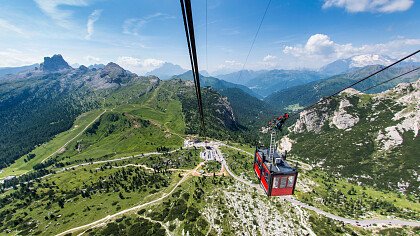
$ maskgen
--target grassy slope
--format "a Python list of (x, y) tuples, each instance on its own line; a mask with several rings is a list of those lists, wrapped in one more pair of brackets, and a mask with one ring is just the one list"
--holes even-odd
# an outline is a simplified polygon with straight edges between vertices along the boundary
[[(97, 132), (92, 134), (86, 133), (80, 136), (68, 145), (73, 148), (67, 150), (59, 156), (58, 160), (71, 161), (78, 161), (116, 158), (134, 155), (142, 153), (155, 152), (157, 147), (164, 146), (173, 149), (182, 146), (182, 139), (175, 135), (168, 133), (158, 125), (154, 124), (133, 115), (128, 115), (124, 113), (117, 113), (118, 109), (113, 112), (107, 114), (119, 117), (119, 121), (112, 122), (103, 117), (98, 121), (99, 127)], [(82, 148), (77, 150), (78, 144)], [(112, 129), (118, 129), (113, 132)]]
[[(109, 105), (114, 107), (112, 111), (108, 111), (82, 134), (69, 144), (66, 150), (52, 158), (66, 164), (72, 164), (94, 159), (107, 159), (149, 152), (155, 152), (157, 147), (165, 146), (174, 149), (182, 146), (182, 137), (185, 131), (181, 107), (181, 103), (173, 98), (174, 92), (164, 85), (141, 98), (135, 99), (129, 103), (123, 104), (118, 104), (116, 95), (110, 98)], [(116, 169), (106, 169), (102, 172), (95, 173), (102, 166), (98, 164), (86, 167), (82, 167), (50, 176), (42, 180), (40, 184), (35, 184), (38, 193), (49, 191), (44, 185), (54, 183), (57, 188), (53, 194), (53, 199), (47, 198), (42, 200), (34, 201), (24, 208), (19, 205), (24, 201), (17, 199), (0, 210), (17, 212), (2, 223), (9, 224), (8, 228), (14, 228), (10, 225), (22, 220), (39, 222), (36, 230), (41, 230), (45, 234), (57, 233), (69, 228), (93, 221), (107, 215), (140, 203), (144, 200), (150, 200), (154, 198), (153, 192), (153, 188), (148, 187), (145, 192), (124, 192), (124, 200), (119, 197), (119, 192), (111, 192), (99, 194), (93, 194), (91, 198), (73, 197), (66, 196), (65, 192), (82, 188), (83, 184), (97, 181), (100, 176), (105, 177), (115, 172)], [(24, 163), (23, 158), (17, 162), (23, 164), (14, 166), (16, 174), (31, 170), (34, 165), (39, 162), (56, 150), (78, 133), (101, 112), (95, 111), (83, 115), (75, 121), (75, 126), (70, 130), (58, 135), (51, 141), (33, 151), (37, 156), (28, 163)], [(160, 157), (139, 158), (129, 162), (152, 166), (158, 163), (162, 163), (172, 159), (178, 168), (192, 168), (198, 161), (198, 151), (189, 154), (182, 151)], [(67, 198), (65, 206), (62, 210), (56, 202), (59, 197)], [(171, 184), (179, 179), (178, 174), (166, 176)], [(51, 214), (62, 217), (46, 221), (45, 217)], [(5, 199), (19, 189), (2, 194)], [(123, 165), (129, 161), (113, 162), (113, 165)], [(20, 224), (16, 230), (26, 230)], [(83, 145), (79, 154), (78, 144)], [(48, 199), (52, 202), (51, 206), (47, 206)], [(46, 228), (51, 223), (55, 224)], [(10, 172), (4, 172), (5, 176)]]
[[(179, 172), (168, 172), (157, 174), (153, 174), (153, 172), (140, 167), (126, 166), (129, 164), (142, 164), (150, 167), (163, 164), (166, 160), (171, 160), (174, 166), (180, 169), (190, 169), (200, 162), (199, 155), (199, 150), (183, 150), (168, 154), (144, 157), (102, 164), (95, 164), (72, 169), (47, 177), (32, 185), (39, 196), (43, 192), (45, 197), (31, 202), (25, 206), (26, 200), (15, 200), (1, 209), (0, 213), (9, 210), (16, 213), (7, 218), (0, 227), (0, 231), (4, 229), (16, 229), (19, 231), (33, 228), (27, 225), (27, 228), (20, 226), (14, 227), (13, 222), (22, 220), (26, 222), (38, 222), (32, 232), (42, 231), (42, 235), (50, 235), (65, 231), (65, 230), (92, 222), (125, 209), (150, 201), (159, 197), (165, 192), (169, 192), (180, 179)], [(165, 186), (162, 181), (154, 181), (136, 190), (130, 190), (128, 191), (121, 186), (114, 191), (112, 186), (110, 192), (91, 190), (91, 196), (84, 198), (80, 193), (75, 196), (71, 195), (71, 191), (84, 190), (92, 183), (102, 182), (110, 175), (120, 171), (125, 171), (134, 170), (137, 168), (143, 169), (143, 174), (150, 177), (157, 176), (167, 180), (169, 184)], [(65, 198), (66, 202), (64, 208), (60, 208), (56, 200), (60, 198)], [(5, 193), (0, 197), (5, 198), (17, 191), (13, 190)], [(130, 178), (122, 183), (126, 186), (131, 186)], [(46, 216), (51, 217), (51, 215), (59, 216), (61, 217), (50, 219), (45, 219)], [(44, 194), (49, 192), (51, 193), (51, 198)], [(112, 180), (112, 182), (119, 183), (121, 180)], [(120, 191), (124, 197), (122, 200), (119, 195)]]
[(47, 157), (52, 154), (64, 145), (68, 141), (76, 136), (90, 123), (103, 111), (99, 110), (93, 110), (95, 111), (88, 112), (81, 115), (76, 119), (72, 128), (71, 129), (57, 135), (50, 141), (39, 146), (30, 152), (31, 153), (36, 155), (36, 157), (27, 162), (23, 160), (28, 156), (24, 155), (13, 164), (7, 168), (3, 169), (3, 170), (0, 174), (0, 179), (10, 175), (18, 175), (23, 174), (31, 170), (35, 164), (39, 163)]
[[(156, 147), (163, 146), (168, 146), (171, 148), (176, 148), (182, 145), (182, 136), (185, 131), (185, 125), (182, 114), (181, 103), (171, 97), (161, 98), (169, 93), (173, 95), (173, 91), (164, 85), (153, 91), (139, 98), (134, 96), (136, 91), (140, 91), (144, 90), (145, 84), (134, 84), (133, 86), (122, 89), (111, 95), (108, 95), (107, 106), (111, 107), (114, 113), (125, 113), (134, 118), (146, 119), (151, 121), (152, 125), (144, 129), (134, 129), (113, 135), (92, 146), (85, 153), (75, 153), (74, 148), (80, 140), (87, 139), (86, 132), (67, 145), (68, 147), (64, 153), (58, 154), (63, 157), (72, 157), (71, 160), (97, 159), (110, 154), (115, 157), (120, 157), (133, 155), (141, 153), (156, 151)], [(37, 156), (25, 164), (26, 155), (17, 160), (16, 163), (5, 169), (0, 174), (0, 179), (10, 175), (20, 175), (32, 170), (33, 166), (39, 163), (47, 157), (52, 154), (79, 133), (101, 113), (100, 109), (80, 115), (75, 121), (73, 127), (69, 130), (59, 134), (50, 141), (36, 148), (30, 152)], [(120, 103), (125, 93), (130, 103)]]

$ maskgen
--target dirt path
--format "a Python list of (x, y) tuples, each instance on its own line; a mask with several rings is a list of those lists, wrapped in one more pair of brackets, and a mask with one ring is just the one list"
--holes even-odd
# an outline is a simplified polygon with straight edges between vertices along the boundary
[(100, 114), (92, 121), (81, 131), (75, 136), (69, 140), (62, 146), (59, 148), (54, 152), (42, 160), (41, 163), (45, 162), (48, 159), (54, 155), (65, 149), (68, 144), (78, 137), (84, 132), (95, 122), (107, 111), (106, 109)]
[[(51, 154), (42, 160), (41, 163), (45, 162), (48, 159), (57, 154), (58, 154), (64, 150), (65, 150), (66, 146), (71, 142), (78, 137), (84, 132), (95, 122), (107, 111), (106, 109), (100, 114), (92, 121), (81, 131), (75, 136), (66, 142), (66, 143)], [(17, 178), (22, 175), (24, 174), (19, 174), (21, 175), (16, 175)], [(5, 178), (0, 178), (0, 180), (4, 179)]]
[(116, 213), (112, 215), (109, 215), (103, 218), (88, 224), (76, 227), (65, 231), (61, 233), (57, 234), (57, 236), (63, 236), (70, 233), (74, 233), (80, 231), (103, 226), (121, 216), (127, 214), (129, 214), (145, 207), (152, 205), (161, 201), (165, 199), (173, 193), (177, 188), (177, 187), (189, 178), (191, 174), (199, 168), (199, 164), (197, 167), (185, 174), (181, 180), (177, 183), (169, 193), (165, 193), (160, 197), (156, 199), (149, 202), (138, 205), (127, 209)]
[[(53, 174), (53, 173), (22, 183), (27, 184), (28, 182), (32, 182), (38, 179), (42, 179), (50, 176), (56, 174), (69, 170), (74, 169), (80, 167), (92, 165), (97, 164), (104, 164), (125, 160), (135, 158), (142, 158), (153, 155), (160, 155), (164, 153), (156, 152), (151, 152), (149, 153), (145, 153), (129, 156), (118, 158), (106, 160), (92, 162), (88, 162), (75, 165), (67, 167), (63, 167), (62, 169), (57, 171)], [(190, 170), (182, 169), (177, 169), (171, 168), (170, 171), (188, 171)], [(144, 165), (137, 165), (140, 167), (145, 167), (147, 168), (145, 169), (153, 170), (153, 168), (149, 167), (147, 167)], [(181, 150), (180, 148), (168, 152), (168, 153), (172, 153)], [(9, 188), (4, 189), (4, 191), (9, 191), (7, 190), (13, 189), (13, 187), (9, 187)], [(136, 165), (134, 164), (127, 164), (130, 165)]]

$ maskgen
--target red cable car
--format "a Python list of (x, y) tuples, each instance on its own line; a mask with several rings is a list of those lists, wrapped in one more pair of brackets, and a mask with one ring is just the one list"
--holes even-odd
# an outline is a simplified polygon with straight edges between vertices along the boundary
[(297, 179), (298, 173), (296, 168), (292, 168), (286, 161), (286, 153), (280, 157), (276, 150), (276, 142), (275, 138), (277, 129), (281, 130), (284, 121), (288, 118), (288, 114), (286, 113), (278, 122), (274, 121), (274, 128), (272, 123), (271, 125), (271, 135), (270, 148), (256, 148), (254, 159), (254, 171), (258, 178), (261, 185), (268, 196), (272, 196), (293, 195)]
[(284, 157), (279, 156), (279, 155), (275, 150), (271, 158), (268, 159), (270, 150), (266, 149), (261, 149), (257, 148), (255, 153), (254, 160), (254, 170), (259, 180), (261, 185), (265, 191), (268, 196), (272, 196), (293, 195), (294, 193), (296, 183), (298, 174), (296, 168), (292, 168), (286, 161)]

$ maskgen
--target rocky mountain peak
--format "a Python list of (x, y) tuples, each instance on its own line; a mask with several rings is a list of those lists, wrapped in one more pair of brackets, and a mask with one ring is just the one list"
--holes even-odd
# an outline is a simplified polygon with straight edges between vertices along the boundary
[(122, 67), (115, 63), (111, 62), (110, 61), (104, 68), (102, 72), (102, 77), (106, 76), (107, 75), (111, 77), (114, 77), (125, 76), (127, 73)]
[(44, 57), (44, 62), (40, 64), (40, 69), (44, 71), (57, 71), (67, 69), (71, 69), (71, 68), (67, 62), (63, 59), (62, 55), (58, 54), (57, 54), (50, 57)]

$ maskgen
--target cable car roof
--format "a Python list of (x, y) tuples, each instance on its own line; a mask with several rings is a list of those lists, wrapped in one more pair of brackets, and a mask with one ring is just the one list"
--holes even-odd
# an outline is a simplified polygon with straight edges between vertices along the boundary
[[(277, 152), (274, 152), (274, 159), (276, 160), (277, 158), (281, 160), (277, 163), (272, 164), (270, 161), (272, 161), (266, 159), (264, 163), (270, 171), (270, 166), (273, 173), (274, 174), (292, 174), (296, 173), (296, 169), (291, 167), (287, 162), (288, 161), (283, 160)], [(265, 156), (267, 159), (268, 155), (268, 149), (258, 149), (258, 151), (257, 151), (261, 157)]]

